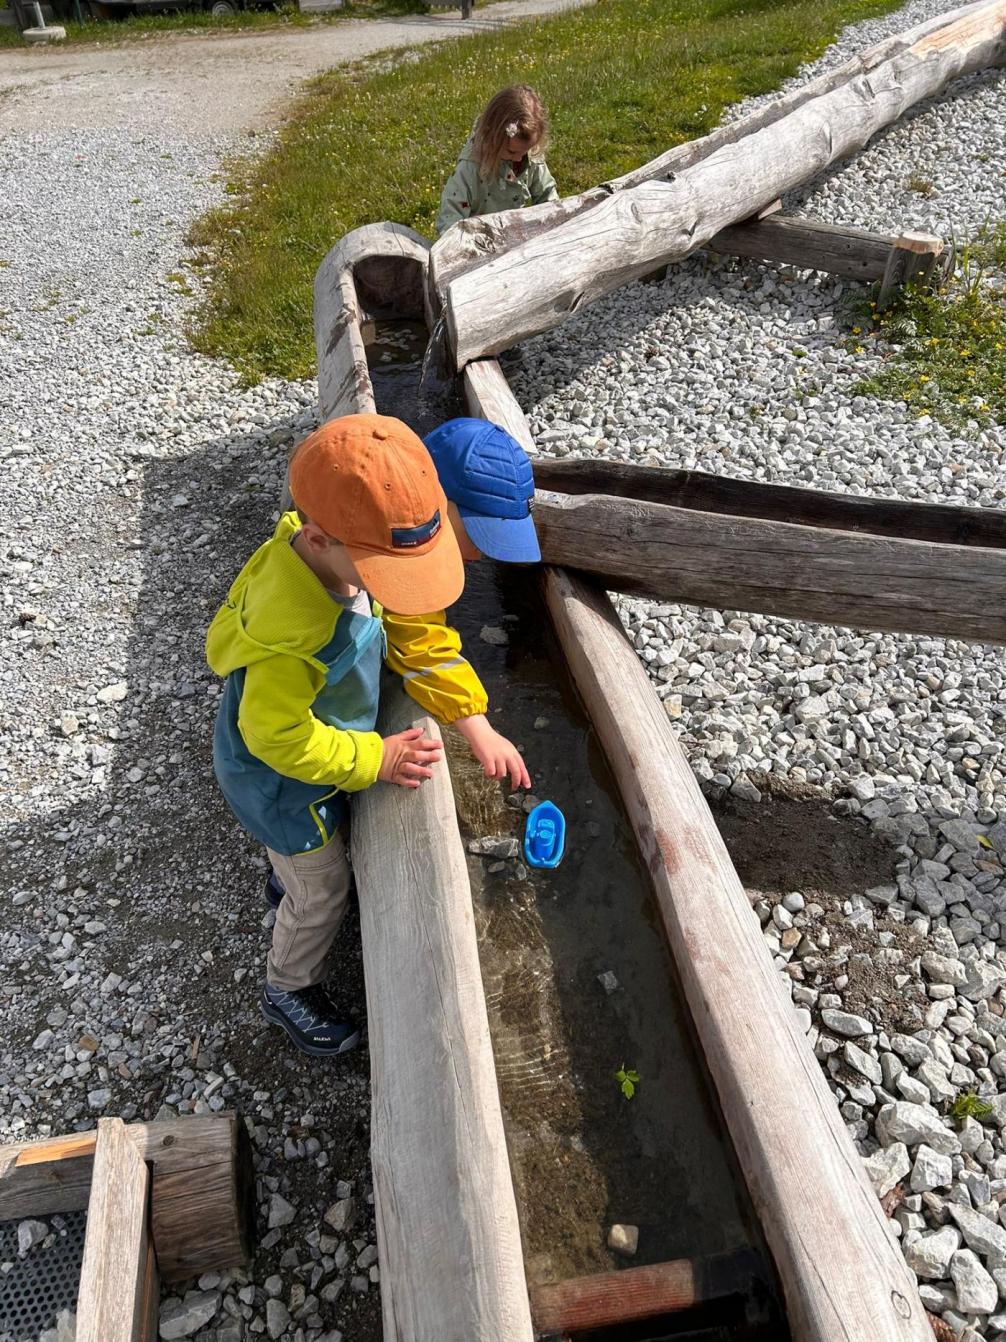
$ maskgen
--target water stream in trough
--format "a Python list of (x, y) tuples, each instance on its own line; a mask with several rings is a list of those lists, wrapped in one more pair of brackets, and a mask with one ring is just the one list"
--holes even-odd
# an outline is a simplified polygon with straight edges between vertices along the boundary
[[(566, 858), (556, 871), (528, 872), (515, 862), (468, 857), (490, 1022), (530, 1285), (624, 1266), (606, 1247), (607, 1229), (616, 1221), (639, 1226), (638, 1265), (761, 1242), (677, 988), (654, 900), (606, 763), (565, 672), (531, 571), (484, 562), (468, 567), (464, 596), (450, 614), (489, 693), (492, 723), (522, 748), (537, 796), (559, 804), (568, 821)], [(422, 434), (446, 417), (463, 413), (452, 383), (419, 382), (426, 331), (419, 323), (393, 322), (372, 329), (371, 372), (379, 412), (397, 415)], [(522, 834), (524, 815), (507, 802), (504, 789), (485, 780), (457, 735), (448, 733), (448, 750), (464, 838)], [(624, 1098), (615, 1074), (624, 1066), (642, 1078), (632, 1099)], [(505, 645), (480, 639), (486, 626), (506, 633)], [(609, 972), (618, 982), (609, 993), (598, 977)]]

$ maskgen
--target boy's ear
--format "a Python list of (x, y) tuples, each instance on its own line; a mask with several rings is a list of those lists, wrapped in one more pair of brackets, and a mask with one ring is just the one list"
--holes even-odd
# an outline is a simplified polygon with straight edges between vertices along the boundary
[(319, 554), (327, 550), (330, 544), (330, 539), (323, 529), (315, 522), (306, 519), (302, 526), (301, 531), (305, 541), (312, 551)]

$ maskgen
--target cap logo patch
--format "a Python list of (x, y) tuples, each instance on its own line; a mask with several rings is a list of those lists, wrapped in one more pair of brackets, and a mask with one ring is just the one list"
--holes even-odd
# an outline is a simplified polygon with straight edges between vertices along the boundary
[(397, 549), (413, 548), (424, 544), (433, 539), (441, 529), (441, 518), (438, 509), (430, 520), (417, 526), (409, 528), (391, 528), (391, 542), (393, 547)]

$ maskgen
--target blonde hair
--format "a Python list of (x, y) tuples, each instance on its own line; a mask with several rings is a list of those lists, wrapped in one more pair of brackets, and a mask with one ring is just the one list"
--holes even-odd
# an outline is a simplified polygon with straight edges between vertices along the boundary
[(538, 159), (547, 147), (549, 128), (548, 114), (536, 90), (527, 85), (516, 85), (505, 88), (494, 95), (478, 119), (473, 135), (474, 151), (480, 177), (484, 180), (495, 176), (501, 153), (508, 139), (517, 136), (530, 142), (529, 157)]

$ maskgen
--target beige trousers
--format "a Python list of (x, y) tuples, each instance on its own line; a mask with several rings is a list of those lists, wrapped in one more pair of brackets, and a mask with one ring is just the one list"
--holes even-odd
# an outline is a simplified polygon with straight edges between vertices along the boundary
[(348, 827), (336, 835), (321, 849), (289, 856), (267, 849), (274, 870), (285, 892), (277, 913), (267, 965), (267, 981), (272, 986), (292, 992), (323, 981), (325, 959), (345, 914), (351, 877), (346, 845)]

